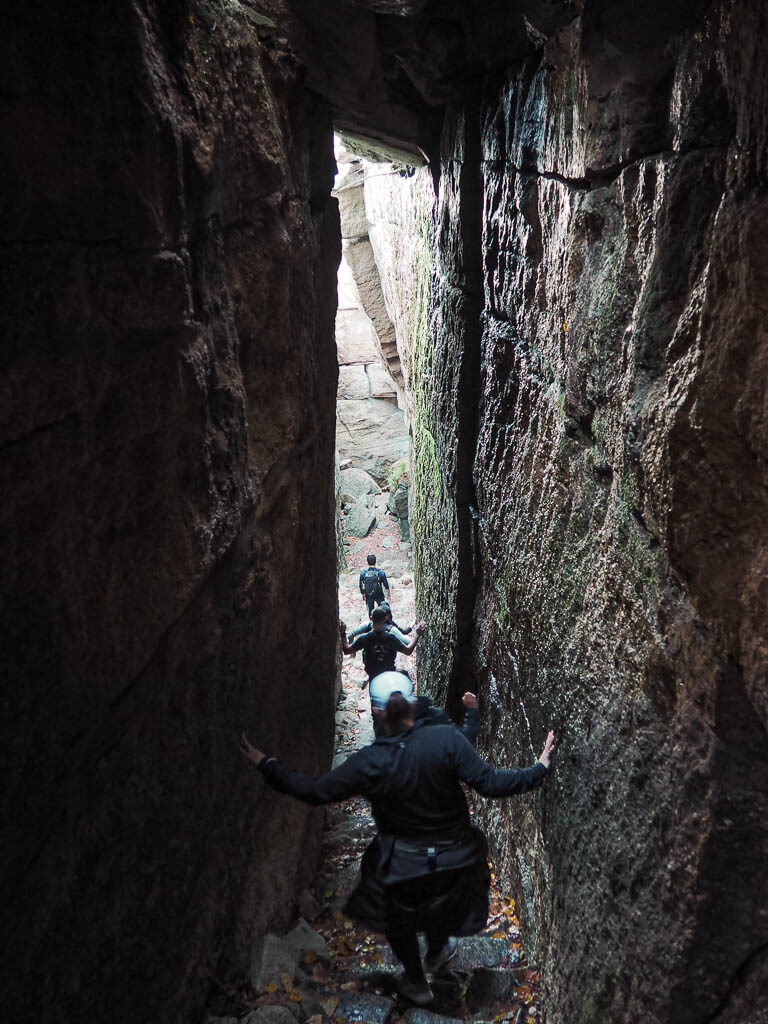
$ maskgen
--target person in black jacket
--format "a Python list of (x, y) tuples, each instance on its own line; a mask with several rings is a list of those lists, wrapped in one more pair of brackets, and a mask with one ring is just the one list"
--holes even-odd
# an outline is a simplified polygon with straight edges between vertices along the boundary
[[(294, 771), (250, 744), (243, 733), (240, 751), (257, 766), (270, 787), (316, 806), (362, 795), (370, 801), (378, 833), (361, 860), (361, 880), (347, 903), (346, 912), (375, 930), (383, 932), (404, 968), (399, 991), (417, 1005), (428, 1005), (434, 998), (424, 971), (437, 972), (456, 952), (455, 936), (477, 934), (487, 924), (489, 880), (485, 836), (471, 824), (462, 782), (484, 796), (502, 798), (537, 787), (549, 771), (555, 739), (550, 731), (536, 764), (523, 770), (496, 770), (480, 758), (454, 725), (436, 725), (414, 717), (414, 707), (401, 693), (393, 692), (386, 704), (386, 735), (348, 757), (338, 768), (318, 777)], [(424, 964), (419, 953), (418, 932), (426, 932), (428, 946)]]
[(371, 630), (356, 637), (351, 644), (347, 642), (346, 625), (343, 621), (339, 621), (339, 632), (341, 648), (344, 654), (354, 654), (361, 649), (363, 653), (363, 665), (368, 678), (362, 688), (374, 677), (383, 672), (395, 670), (396, 655), (400, 653), (410, 656), (413, 652), (420, 637), (426, 629), (426, 623), (422, 621), (416, 624), (413, 629), (413, 636), (409, 641), (396, 629), (387, 623), (387, 613), (379, 606), (371, 612)]
[(359, 589), (370, 616), (375, 604), (379, 605), (384, 602), (386, 590), (387, 603), (389, 601), (390, 589), (385, 571), (376, 567), (376, 555), (371, 553), (367, 557), (367, 568), (360, 571), (359, 580)]

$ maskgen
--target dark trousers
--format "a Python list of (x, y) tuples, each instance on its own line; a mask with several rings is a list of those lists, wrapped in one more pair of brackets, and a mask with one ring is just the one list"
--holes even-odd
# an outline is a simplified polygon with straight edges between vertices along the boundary
[(364, 595), (366, 600), (369, 617), (375, 605), (379, 605), (384, 600), (383, 596), (379, 597), (375, 595)]
[[(425, 980), (418, 942), (418, 933), (422, 930), (427, 936), (427, 956), (435, 956), (443, 947), (450, 936), (437, 920), (429, 921), (431, 904), (450, 894), (462, 872), (458, 871), (447, 871), (412, 879), (387, 887), (387, 895), (391, 910), (389, 923), (386, 932), (386, 937), (395, 955), (403, 964), (407, 978), (416, 983)], [(423, 907), (423, 914), (418, 913)]]

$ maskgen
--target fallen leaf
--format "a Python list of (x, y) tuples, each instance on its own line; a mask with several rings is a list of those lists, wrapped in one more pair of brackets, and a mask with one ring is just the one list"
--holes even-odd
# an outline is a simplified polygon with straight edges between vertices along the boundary
[(273, 993), (277, 991), (278, 987), (275, 982), (270, 982), (265, 986), (264, 991), (268, 993)]
[(310, 964), (314, 963), (317, 958), (317, 954), (313, 951), (307, 951), (304, 956), (304, 961), (306, 964)]

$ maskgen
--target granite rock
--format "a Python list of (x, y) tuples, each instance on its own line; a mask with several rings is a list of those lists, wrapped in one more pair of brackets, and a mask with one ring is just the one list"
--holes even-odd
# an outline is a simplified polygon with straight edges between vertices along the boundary
[(343, 500), (351, 502), (357, 501), (370, 495), (377, 495), (381, 493), (381, 489), (372, 476), (363, 470), (352, 467), (342, 472), (340, 486)]

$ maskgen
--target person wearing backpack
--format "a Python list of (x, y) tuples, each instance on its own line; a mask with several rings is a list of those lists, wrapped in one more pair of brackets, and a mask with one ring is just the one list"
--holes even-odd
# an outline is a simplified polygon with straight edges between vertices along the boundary
[[(403, 627), (396, 623), (393, 619), (390, 604), (386, 601), (382, 601), (379, 607), (387, 612), (387, 624), (398, 630), (405, 636), (409, 635), (413, 631), (414, 625)], [(372, 622), (369, 620), (348, 633), (347, 640), (351, 644), (358, 635), (369, 632), (372, 628)]]
[(376, 554), (367, 554), (367, 568), (361, 571), (359, 579), (359, 590), (367, 606), (369, 617), (375, 605), (380, 605), (384, 599), (384, 593), (386, 589), (386, 598), (389, 602), (390, 590), (385, 571), (376, 568)]
[(362, 688), (374, 677), (385, 671), (395, 671), (395, 661), (397, 653), (412, 655), (419, 638), (426, 628), (426, 622), (419, 622), (414, 628), (414, 635), (410, 641), (398, 630), (387, 623), (387, 613), (380, 606), (371, 611), (371, 630), (356, 637), (351, 644), (347, 640), (345, 623), (340, 622), (339, 627), (342, 650), (346, 654), (354, 654), (358, 651), (362, 651), (364, 668), (368, 678)]

